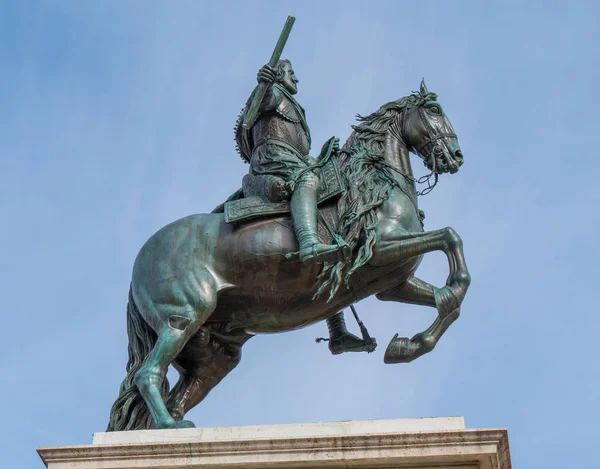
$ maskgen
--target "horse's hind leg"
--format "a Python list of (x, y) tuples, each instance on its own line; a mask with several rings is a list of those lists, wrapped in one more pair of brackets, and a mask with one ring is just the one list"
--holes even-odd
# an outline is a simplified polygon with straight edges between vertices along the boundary
[(439, 310), (439, 302), (438, 295), (441, 290), (416, 277), (412, 276), (402, 285), (389, 291), (378, 294), (377, 298), (383, 301), (395, 301), (433, 307), (438, 309), (438, 315), (431, 326), (424, 331), (417, 334), (410, 339), (406, 338), (399, 338), (397, 333), (391, 340), (386, 350), (384, 357), (384, 363), (404, 363), (412, 361), (422, 355), (431, 351), (448, 328), (459, 316), (460, 309), (456, 308), (448, 314), (442, 314)]
[[(236, 367), (241, 358), (241, 346), (252, 335), (238, 335), (235, 342), (231, 342), (212, 338), (206, 345), (198, 346), (198, 342), (204, 342), (201, 337), (196, 342), (193, 338), (179, 356), (177, 369), (180, 373), (180, 379), (170, 394), (167, 407), (172, 417), (178, 420), (182, 420), (186, 413), (204, 399), (209, 392), (232, 370)], [(202, 330), (203, 335), (209, 333)]]
[(202, 400), (213, 386), (206, 386), (206, 381), (200, 376), (196, 376), (185, 371), (181, 371), (179, 380), (171, 392), (167, 403), (167, 407), (171, 416), (177, 421), (181, 421), (189, 409), (190, 409)]
[(149, 313), (159, 321), (157, 329), (158, 338), (152, 350), (136, 374), (134, 380), (148, 407), (156, 428), (160, 429), (171, 428), (194, 427), (193, 423), (188, 421), (177, 422), (169, 413), (160, 391), (168, 367), (175, 359), (189, 340), (193, 337), (215, 308), (215, 293), (204, 291), (201, 306), (190, 306), (156, 305), (155, 310)]

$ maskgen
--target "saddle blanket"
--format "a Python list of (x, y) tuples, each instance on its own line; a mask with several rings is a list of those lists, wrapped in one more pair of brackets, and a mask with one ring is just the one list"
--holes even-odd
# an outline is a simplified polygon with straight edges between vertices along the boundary
[[(255, 219), (290, 214), (290, 206), (289, 202), (280, 202), (274, 203), (267, 201), (258, 195), (225, 202), (224, 207), (225, 219), (226, 223), (238, 223), (248, 221)], [(320, 175), (320, 181), (318, 199), (318, 205), (340, 195), (343, 191), (343, 187), (339, 170), (336, 160), (331, 159), (321, 168)]]

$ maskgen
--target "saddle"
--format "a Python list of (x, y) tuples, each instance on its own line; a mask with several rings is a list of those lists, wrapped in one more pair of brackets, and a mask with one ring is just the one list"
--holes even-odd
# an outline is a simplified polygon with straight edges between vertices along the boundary
[[(257, 175), (247, 174), (243, 179), (242, 189), (233, 194), (222, 206), (217, 207), (213, 212), (224, 212), (226, 223), (239, 223), (251, 221), (257, 219), (285, 215), (290, 213), (289, 195), (286, 196), (280, 189), (285, 182), (280, 178), (270, 175)], [(343, 187), (339, 169), (336, 158), (329, 158), (318, 173), (320, 181), (317, 199), (317, 205), (319, 206), (338, 197), (343, 191)]]

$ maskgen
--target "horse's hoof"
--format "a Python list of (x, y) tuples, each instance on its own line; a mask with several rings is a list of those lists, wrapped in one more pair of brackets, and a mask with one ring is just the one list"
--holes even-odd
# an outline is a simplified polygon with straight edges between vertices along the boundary
[(419, 345), (405, 337), (399, 339), (398, 334), (395, 334), (388, 345), (388, 346), (384, 355), (384, 363), (388, 364), (397, 363), (407, 363), (418, 357), (417, 353)]
[(176, 421), (174, 426), (172, 428), (178, 429), (181, 428), (195, 428), (195, 424), (191, 421), (187, 420), (183, 420), (179, 421)]

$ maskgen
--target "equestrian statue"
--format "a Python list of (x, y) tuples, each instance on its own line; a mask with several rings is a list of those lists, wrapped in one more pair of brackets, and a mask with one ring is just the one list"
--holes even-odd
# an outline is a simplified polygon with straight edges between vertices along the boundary
[[(464, 162), (457, 137), (437, 98), (422, 81), (418, 91), (384, 105), (369, 115), (361, 116), (343, 147), (335, 136), (327, 140), (316, 157), (310, 156), (311, 138), (305, 112), (296, 99), (298, 80), (290, 60), (279, 59), (295, 19), (289, 17), (269, 62), (258, 71), (257, 84), (236, 122), (235, 137), (239, 154), (250, 166), (241, 187), (211, 213), (191, 215), (163, 227), (144, 244), (135, 260), (127, 309), (128, 352), (127, 373), (111, 411), (107, 431), (194, 427), (184, 416), (240, 362), (242, 345), (255, 335), (290, 331), (326, 320), (330, 334), (329, 347), (331, 353), (373, 351), (377, 345), (357, 316), (353, 304), (373, 294), (380, 300), (431, 306), (439, 313), (430, 327), (410, 338), (393, 336), (384, 354), (385, 363), (407, 363), (432, 350), (445, 331), (458, 317), (470, 280), (459, 235), (451, 228), (423, 231), (424, 213), (418, 208), (417, 197), (433, 189), (441, 173), (455, 174)], [(448, 257), (449, 273), (445, 286), (438, 288), (414, 276), (424, 254), (439, 250)], [(347, 331), (342, 310), (350, 307), (361, 328), (362, 339)], [(418, 181), (412, 173), (409, 151), (420, 157), (430, 172)], [(171, 364), (179, 371), (179, 381), (171, 390), (165, 373)], [(426, 183), (428, 187), (417, 193), (417, 183)]]

